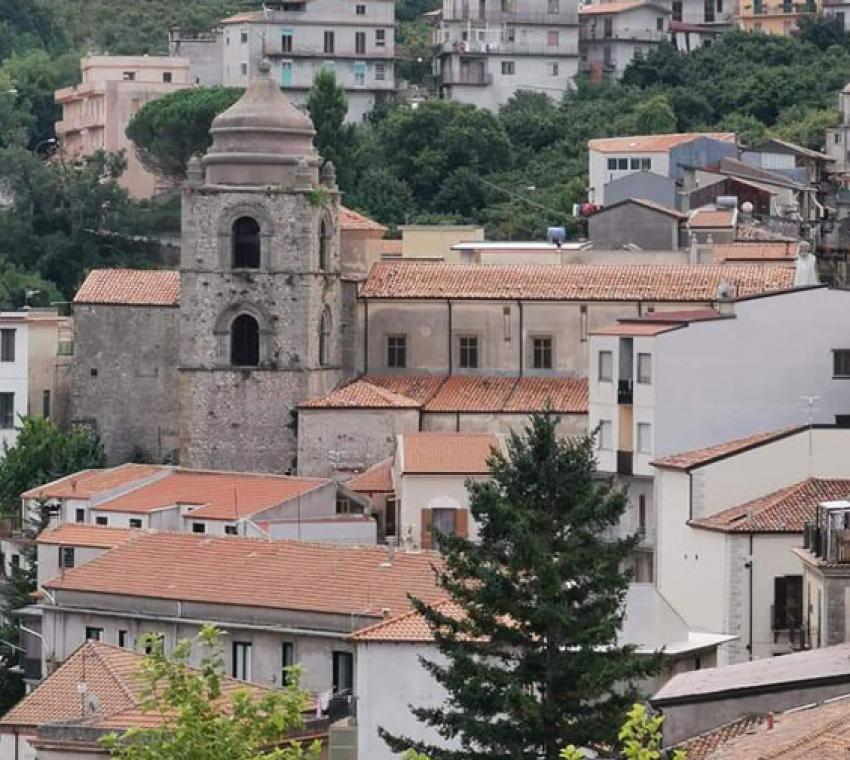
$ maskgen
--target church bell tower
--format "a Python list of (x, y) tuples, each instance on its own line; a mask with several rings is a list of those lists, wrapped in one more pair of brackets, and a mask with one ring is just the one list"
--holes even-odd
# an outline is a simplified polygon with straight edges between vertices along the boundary
[(314, 132), (311, 120), (291, 103), (269, 75), (269, 67), (264, 64), (240, 100), (214, 120), (210, 131), (214, 142), (204, 157), (191, 160), (183, 193), (179, 338), (180, 462), (188, 467), (287, 473), (293, 469), (296, 451), (295, 408), (303, 399), (329, 391), (341, 378), (341, 295), (339, 237), (339, 199), (332, 164), (319, 171), (320, 160), (312, 144)]

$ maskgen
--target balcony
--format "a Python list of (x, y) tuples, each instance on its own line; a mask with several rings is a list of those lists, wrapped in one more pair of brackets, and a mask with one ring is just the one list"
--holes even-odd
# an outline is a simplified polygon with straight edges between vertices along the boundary
[(445, 85), (459, 85), (478, 86), (485, 87), (491, 85), (493, 81), (493, 75), (486, 72), (457, 72), (450, 70), (443, 72), (439, 79), (440, 84)]
[(618, 380), (617, 398), (618, 404), (633, 404), (633, 384), (631, 380)]
[(623, 451), (617, 450), (617, 474), (626, 475), (633, 475), (633, 451)]
[(566, 12), (565, 4), (565, 12), (555, 13), (547, 13), (524, 11), (485, 10), (484, 14), (476, 13), (471, 13), (469, 8), (461, 8), (459, 12), (450, 10), (443, 13), (443, 22), (452, 22), (465, 24), (470, 23), (474, 29), (477, 25), (492, 24), (496, 25), (509, 24), (521, 24), (554, 26), (573, 26), (577, 24), (577, 14), (573, 11)]
[(263, 56), (273, 59), (279, 58), (294, 59), (302, 58), (327, 60), (340, 59), (390, 61), (395, 57), (393, 45), (388, 44), (384, 47), (367, 49), (363, 52), (357, 52), (355, 48), (349, 45), (337, 45), (333, 52), (325, 52), (324, 46), (307, 46), (299, 45), (290, 50), (283, 50), (282, 40), (275, 41), (264, 41), (263, 46)]
[(592, 26), (581, 26), (579, 35), (580, 40), (585, 42), (594, 41), (625, 41), (654, 43), (666, 40), (669, 35), (669, 31), (660, 31), (655, 28), (628, 28), (607, 30)]
[(435, 46), (435, 56), (458, 54), (471, 57), (493, 55), (528, 56), (544, 56), (557, 58), (578, 56), (578, 50), (576, 45), (563, 43), (557, 46), (524, 44), (508, 41), (502, 41), (490, 43), (479, 41), (468, 42), (460, 40), (440, 42)]
[(815, 520), (805, 523), (803, 535), (804, 548), (824, 563), (831, 564), (850, 564), (850, 502), (846, 501), (823, 502), (817, 506)]

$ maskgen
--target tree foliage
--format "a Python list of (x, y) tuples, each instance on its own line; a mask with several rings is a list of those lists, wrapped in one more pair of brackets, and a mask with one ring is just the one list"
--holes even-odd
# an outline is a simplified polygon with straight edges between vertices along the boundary
[[(302, 714), (307, 705), (306, 695), (298, 689), (297, 677), (283, 690), (267, 690), (260, 695), (246, 688), (225, 695), (222, 688), (225, 673), (220, 630), (206, 625), (194, 640), (181, 640), (169, 657), (165, 655), (161, 638), (146, 636), (146, 645), (152, 649), (142, 664), (142, 706), (145, 711), (162, 717), (163, 723), (155, 728), (133, 728), (120, 735), (115, 734), (105, 737), (102, 743), (112, 756), (121, 760), (222, 760), (318, 760), (321, 748), (318, 741), (307, 747), (286, 740), (288, 732), (303, 727)], [(189, 668), (189, 662), (193, 649), (200, 649), (203, 655), (199, 669)]]
[(316, 133), (314, 143), (323, 161), (331, 161), (336, 168), (340, 186), (344, 188), (349, 186), (349, 179), (352, 168), (349, 158), (354, 144), (354, 127), (345, 121), (348, 110), (348, 100), (342, 86), (337, 83), (335, 71), (320, 68), (316, 75), (306, 101), (306, 109), (312, 119)]
[(581, 743), (614, 740), (621, 717), (636, 699), (638, 682), (658, 667), (654, 658), (639, 658), (632, 647), (618, 643), (629, 576), (619, 569), (638, 539), (606, 540), (602, 535), (618, 522), (626, 506), (626, 496), (596, 474), (593, 436), (568, 441), (557, 438), (555, 418), (535, 414), (523, 435), (511, 435), (505, 455), (494, 453), (490, 459), (491, 480), (468, 483), (471, 513), (479, 526), (479, 543), (457, 536), (441, 537), (445, 562), (436, 579), (463, 614), (447, 614), (445, 608), (414, 600), (414, 605), (430, 625), (444, 662), (423, 659), (424, 667), (448, 693), (447, 703), (436, 708), (410, 707), (416, 717), (459, 745), (450, 750), (382, 732), (394, 752), (411, 748), (439, 760), (477, 760), (488, 756), (521, 760), (556, 760), (569, 739)]

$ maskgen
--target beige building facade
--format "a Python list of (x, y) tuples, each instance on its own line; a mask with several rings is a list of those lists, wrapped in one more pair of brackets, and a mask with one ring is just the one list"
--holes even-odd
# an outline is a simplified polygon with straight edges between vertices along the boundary
[(85, 56), (81, 62), (82, 83), (55, 91), (55, 102), (63, 108), (62, 119), (55, 124), (60, 156), (67, 157), (90, 155), (100, 150), (111, 152), (125, 151), (128, 165), (120, 182), (134, 198), (141, 199), (149, 198), (169, 187), (167, 181), (151, 173), (141, 164), (125, 131), (132, 118), (146, 103), (192, 84), (189, 62), (183, 58), (136, 56)]

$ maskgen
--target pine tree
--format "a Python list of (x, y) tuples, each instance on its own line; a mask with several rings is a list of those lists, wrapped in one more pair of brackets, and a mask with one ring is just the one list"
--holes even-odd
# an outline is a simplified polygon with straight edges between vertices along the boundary
[(381, 732), (395, 752), (412, 748), (437, 760), (481, 760), (500, 757), (515, 760), (556, 760), (567, 743), (583, 744), (615, 739), (621, 718), (637, 698), (637, 682), (656, 671), (658, 659), (637, 657), (632, 647), (618, 644), (629, 577), (620, 567), (638, 539), (604, 539), (605, 530), (617, 524), (626, 507), (625, 495), (596, 473), (593, 436), (559, 441), (555, 421), (550, 415), (535, 415), (522, 435), (510, 435), (506, 456), (495, 452), (490, 461), (491, 480), (469, 483), (471, 513), (480, 526), (478, 544), (457, 536), (442, 536), (444, 566), (437, 570), (438, 582), (461, 613), (450, 615), (448, 606), (431, 606), (417, 599), (412, 601), (431, 626), (442, 661), (422, 659), (423, 665), (448, 692), (447, 702), (439, 708), (410, 706), (415, 716), (461, 747), (453, 751)]
[(353, 125), (346, 124), (345, 120), (348, 110), (348, 102), (344, 89), (337, 82), (335, 73), (328, 69), (320, 69), (316, 74), (307, 98), (306, 107), (313, 122), (316, 133), (314, 143), (323, 161), (331, 161), (336, 169), (339, 186), (344, 190), (350, 189), (351, 181), (351, 154), (354, 147), (355, 135)]

